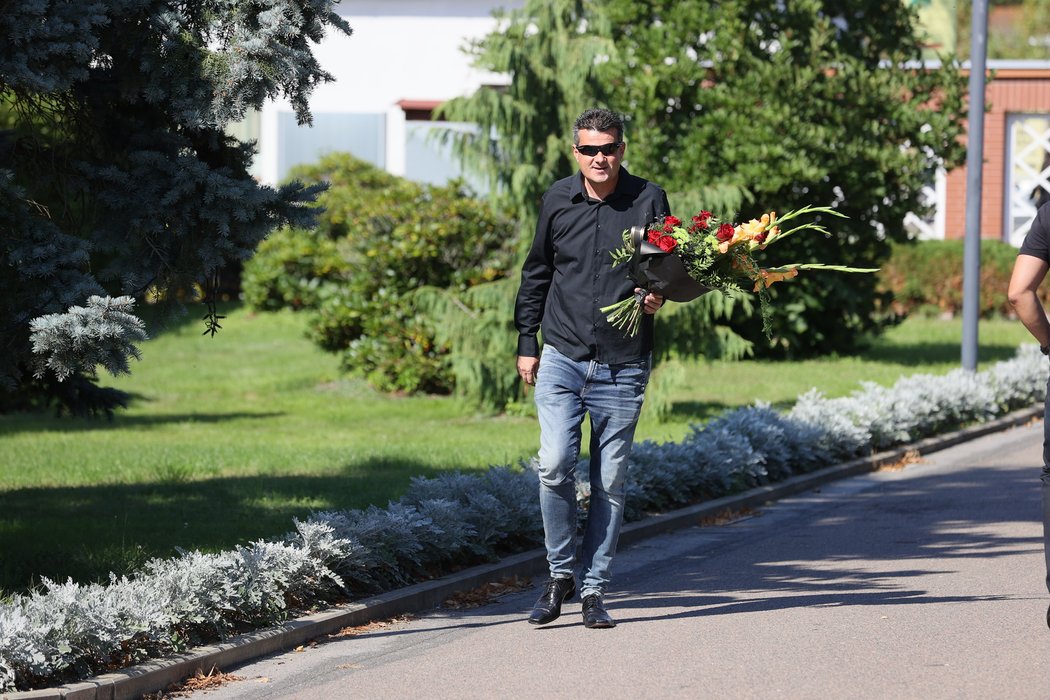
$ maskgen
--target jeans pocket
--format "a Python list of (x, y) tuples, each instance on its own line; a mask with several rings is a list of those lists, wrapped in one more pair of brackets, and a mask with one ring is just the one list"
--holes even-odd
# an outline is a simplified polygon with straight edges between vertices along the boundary
[(647, 384), (650, 373), (650, 360), (647, 358), (639, 361), (609, 365), (610, 374), (614, 384), (635, 387), (637, 393), (643, 392)]

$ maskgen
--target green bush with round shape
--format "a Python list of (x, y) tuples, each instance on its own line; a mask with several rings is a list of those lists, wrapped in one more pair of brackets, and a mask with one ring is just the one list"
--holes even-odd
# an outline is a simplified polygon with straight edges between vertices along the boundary
[(316, 229), (284, 228), (275, 232), (262, 242), (253, 258), (247, 262), (242, 273), (242, 297), (253, 309), (266, 310), (315, 308), (319, 302), (322, 287), (327, 283), (336, 283), (346, 278), (346, 264), (339, 254), (334, 241), (322, 235)]
[(281, 230), (264, 243), (245, 270), (245, 300), (256, 309), (294, 308), (313, 311), (309, 335), (324, 349), (342, 354), (344, 368), (384, 391), (449, 393), (454, 385), (445, 347), (435, 340), (433, 324), (422, 306), (414, 302), (410, 293), (423, 286), (462, 291), (480, 283), (503, 278), (512, 263), (517, 229), (457, 181), (442, 186), (424, 185), (393, 176), (347, 154), (331, 154), (315, 164), (294, 169), (290, 177), (311, 184), (327, 184), (327, 189), (318, 199), (318, 226), (312, 231)]

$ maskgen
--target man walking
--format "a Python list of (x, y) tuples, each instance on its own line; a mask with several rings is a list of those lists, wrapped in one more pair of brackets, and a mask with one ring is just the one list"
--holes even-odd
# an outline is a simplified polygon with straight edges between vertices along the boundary
[[(1009, 284), (1008, 298), (1024, 326), (1039, 343), (1043, 354), (1050, 355), (1050, 322), (1037, 292), (1050, 267), (1050, 201), (1041, 205), (1019, 251)], [(1044, 412), (1044, 431), (1042, 483), (1043, 526), (1044, 532), (1044, 553), (1046, 564), (1046, 585), (1050, 591), (1050, 386), (1049, 384)], [(1047, 623), (1050, 627), (1050, 607), (1047, 611)]]
[[(539, 456), (540, 501), (550, 577), (528, 620), (540, 626), (559, 618), (563, 601), (573, 598), (576, 591), (575, 569), (579, 565), (584, 624), (590, 628), (607, 628), (616, 625), (602, 603), (623, 517), (626, 468), (650, 370), (654, 314), (663, 303), (663, 297), (648, 292), (641, 301), (646, 315), (637, 334), (630, 337), (609, 325), (600, 309), (637, 291), (621, 267), (613, 269), (609, 252), (623, 245), (622, 233), (634, 226), (648, 226), (670, 212), (664, 190), (627, 172), (621, 165), (625, 150), (623, 118), (607, 109), (590, 109), (579, 116), (573, 127), (573, 154), (580, 172), (555, 183), (544, 195), (533, 245), (525, 262), (515, 308), (515, 323), (519, 333), (516, 368), (524, 383), (535, 386), (535, 399), (541, 431)], [(590, 416), (590, 506), (578, 562), (575, 471), (581, 445), (582, 423), (586, 414)], [(544, 342), (541, 355), (537, 334), (541, 329)]]

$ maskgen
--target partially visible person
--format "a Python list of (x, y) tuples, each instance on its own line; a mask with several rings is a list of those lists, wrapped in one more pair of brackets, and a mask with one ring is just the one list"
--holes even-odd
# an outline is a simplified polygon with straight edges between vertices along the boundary
[[(1038, 290), (1050, 268), (1050, 201), (1041, 205), (1018, 254), (1009, 284), (1008, 297), (1020, 320), (1039, 344), (1043, 354), (1050, 356), (1050, 321), (1038, 295)], [(1046, 585), (1050, 592), (1050, 383), (1048, 383), (1047, 399), (1044, 409), (1044, 426), (1042, 489), (1044, 544), (1044, 554), (1046, 561)], [(1050, 606), (1047, 612), (1047, 623), (1050, 627)]]
[[(575, 596), (577, 565), (581, 583), (583, 623), (589, 628), (608, 628), (616, 625), (603, 603), (623, 516), (627, 464), (649, 376), (653, 337), (652, 315), (663, 303), (663, 297), (650, 293), (641, 299), (645, 316), (638, 334), (631, 338), (609, 324), (600, 309), (638, 292), (621, 267), (613, 268), (609, 251), (623, 246), (622, 233), (634, 226), (646, 226), (670, 213), (665, 191), (621, 167), (626, 148), (623, 118), (607, 109), (588, 109), (573, 124), (572, 152), (580, 171), (553, 184), (543, 197), (534, 242), (524, 264), (515, 309), (515, 323), (518, 331), (517, 370), (524, 383), (535, 386), (535, 401), (541, 429), (539, 454), (540, 500), (550, 577), (528, 620), (542, 626), (560, 617), (562, 602)], [(577, 508), (574, 472), (580, 452), (583, 419), (590, 415), (590, 501), (586, 528), (577, 560)], [(542, 355), (537, 334), (542, 330)]]
[[(1050, 201), (1050, 190), (1045, 180), (1041, 180), (1032, 191), (1031, 196), (1034, 203), (1037, 208)], [(1040, 173), (1046, 173), (1050, 172), (1050, 150), (1045, 152), (1043, 161), (1040, 169)]]

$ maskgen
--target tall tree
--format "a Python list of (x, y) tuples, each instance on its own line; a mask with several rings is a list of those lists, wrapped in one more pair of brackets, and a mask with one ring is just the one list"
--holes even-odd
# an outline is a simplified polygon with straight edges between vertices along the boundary
[[(481, 42), (480, 47), (502, 47), (506, 37), (520, 37), (501, 51), (478, 54), (482, 66), (512, 74), (506, 93), (478, 94), (454, 104), (449, 115), (482, 124), (466, 163), (484, 165), (504, 188), (500, 194), (527, 209), (530, 201), (514, 183), (513, 173), (520, 161), (538, 162), (540, 128), (520, 129), (525, 120), (544, 114), (547, 133), (562, 133), (568, 120), (556, 124), (551, 104), (601, 103), (624, 112), (628, 119), (629, 158), (639, 172), (667, 187), (677, 212), (702, 205), (723, 214), (749, 217), (771, 207), (783, 211), (805, 204), (834, 205), (851, 219), (828, 222), (836, 235), (829, 239), (798, 236), (777, 246), (779, 262), (819, 261), (871, 267), (889, 255), (888, 241), (906, 238), (902, 222), (908, 212), (923, 213), (922, 186), (933, 182), (937, 167), (951, 168), (962, 161), (961, 122), (965, 83), (949, 59), (939, 71), (923, 70), (915, 13), (898, 0), (801, 0), (787, 4), (773, 0), (725, 0), (708, 4), (684, 0), (562, 0), (557, 6), (574, 11), (573, 20), (555, 28), (575, 41), (609, 48), (567, 62), (558, 51), (539, 52), (543, 3), (530, 1), (498, 31)], [(762, 338), (761, 321), (742, 304), (732, 309), (733, 325), (767, 353), (799, 355), (851, 350), (881, 326), (873, 277), (814, 273), (771, 289), (777, 309), (772, 347)], [(533, 80), (522, 73), (558, 76), (555, 84)], [(711, 303), (710, 310), (726, 312), (725, 307)], [(548, 174), (534, 165), (529, 173)]]
[[(962, 162), (962, 112), (965, 82), (949, 60), (938, 71), (921, 68), (923, 46), (914, 11), (899, 0), (802, 0), (785, 4), (768, 0), (729, 0), (704, 4), (680, 0), (608, 0), (602, 4), (615, 33), (621, 65), (604, 67), (613, 100), (629, 113), (646, 162), (671, 189), (706, 179), (740, 185), (751, 192), (750, 202), (736, 214), (746, 219), (770, 209), (785, 211), (805, 204), (832, 205), (850, 219), (826, 221), (832, 237), (798, 235), (769, 251), (781, 263), (813, 261), (871, 267), (888, 257), (890, 241), (908, 238), (902, 222), (908, 212), (925, 213), (922, 189), (933, 182), (938, 167), (950, 168)], [(776, 307), (773, 347), (765, 344), (759, 319), (736, 317), (734, 325), (766, 352), (797, 356), (852, 351), (880, 326), (874, 276), (812, 273), (771, 289)]]
[(484, 86), (470, 96), (453, 99), (442, 106), (439, 113), (447, 119), (475, 124), (476, 130), (447, 132), (456, 153), (466, 165), (488, 179), (495, 202), (513, 216), (527, 223), (534, 220), (542, 193), (556, 180), (567, 176), (576, 168), (571, 156), (569, 128), (577, 116), (602, 98), (597, 69), (616, 52), (602, 15), (594, 10), (593, 0), (528, 0), (521, 9), (494, 12), (498, 29), (467, 47), (476, 68), (513, 76), (507, 87)]
[[(569, 128), (577, 115), (594, 104), (598, 93), (596, 67), (614, 51), (606, 30), (596, 31), (588, 24), (601, 18), (591, 9), (592, 0), (528, 0), (521, 9), (494, 12), (498, 29), (467, 47), (476, 68), (513, 76), (506, 88), (484, 86), (470, 96), (453, 99), (440, 107), (441, 118), (477, 125), (470, 131), (447, 130), (444, 135), (463, 164), (488, 182), (491, 204), (520, 223), (519, 254), (524, 254), (544, 191), (556, 180), (573, 173)], [(519, 399), (520, 384), (508, 355), (517, 342), (512, 316), (519, 275), (462, 291), (428, 290), (417, 298), (440, 320), (436, 324), (439, 340), (450, 347), (457, 394), (481, 406), (500, 411)]]
[(226, 136), (223, 128), (269, 98), (284, 96), (292, 103), (301, 124), (311, 120), (306, 101), (315, 86), (332, 78), (317, 62), (311, 50), (328, 29), (349, 34), (352, 29), (332, 10), (336, 0), (99, 0), (91, 2), (24, 0), (0, 3), (0, 105), (0, 348), (0, 409), (39, 388), (77, 387), (66, 399), (105, 410), (114, 396), (90, 391), (97, 363), (114, 372), (125, 371), (142, 326), (129, 312), (131, 299), (199, 284), (207, 291), (216, 273), (229, 262), (244, 259), (273, 227), (282, 223), (308, 224), (314, 191), (295, 184), (276, 189), (258, 184), (247, 172), (254, 147)]

